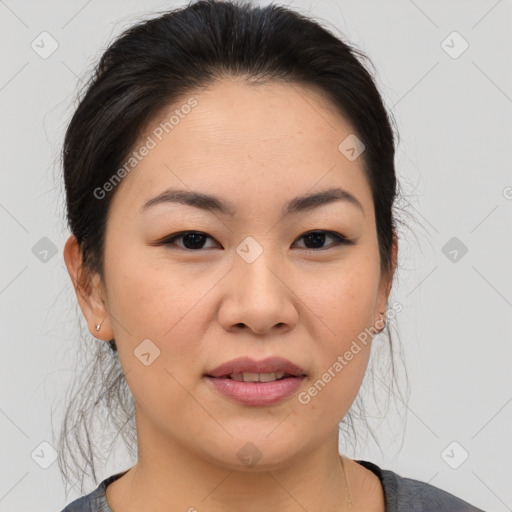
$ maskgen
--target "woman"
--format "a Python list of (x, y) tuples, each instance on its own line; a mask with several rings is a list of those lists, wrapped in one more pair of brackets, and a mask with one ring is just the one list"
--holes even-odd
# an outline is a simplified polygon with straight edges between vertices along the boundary
[(138, 459), (134, 467), (105, 479), (93, 492), (73, 502), (63, 512), (94, 510), (122, 512), (168, 510), (320, 511), (479, 510), (461, 499), (428, 484), (403, 477), (367, 461), (353, 460), (338, 453), (338, 428), (357, 395), (367, 367), (373, 336), (383, 329), (394, 308), (387, 303), (397, 262), (398, 238), (393, 210), (397, 187), (394, 164), (394, 138), (389, 119), (373, 80), (356, 56), (357, 52), (313, 21), (280, 6), (256, 7), (221, 2), (201, 1), (130, 28), (106, 50), (67, 130), (63, 158), (70, 235), (63, 254), (90, 332), (107, 344), (121, 371), (114, 379), (110, 373), (102, 384), (126, 382), (133, 397)]

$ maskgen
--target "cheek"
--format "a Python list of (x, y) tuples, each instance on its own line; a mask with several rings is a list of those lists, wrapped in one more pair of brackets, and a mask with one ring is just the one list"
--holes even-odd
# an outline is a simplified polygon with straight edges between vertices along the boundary
[(316, 327), (315, 345), (316, 359), (315, 373), (309, 395), (312, 407), (328, 410), (331, 403), (333, 418), (345, 413), (357, 394), (367, 366), (371, 348), (371, 328), (373, 324), (375, 307), (377, 296), (379, 274), (372, 261), (360, 260), (360, 264), (351, 266), (350, 271), (343, 270), (319, 282), (323, 284), (303, 290), (305, 301), (310, 306)]
[(219, 278), (210, 274), (198, 274), (178, 265), (171, 266), (168, 261), (150, 257), (150, 251), (129, 249), (125, 251), (116, 250), (116, 264), (110, 264), (115, 260), (106, 258), (106, 272), (109, 277), (109, 305), (120, 357), (127, 371), (133, 363), (140, 364), (135, 358), (133, 353), (143, 340), (150, 339), (161, 352), (155, 362), (173, 372), (177, 369), (193, 367), (197, 362), (197, 353), (208, 322), (205, 302), (209, 299), (205, 292), (214, 286)]
[[(108, 269), (110, 294), (113, 299), (111, 310), (119, 357), (129, 387), (140, 410), (157, 422), (161, 421), (161, 428), (168, 426), (176, 415), (201, 415), (200, 408), (194, 409), (194, 402), (184, 389), (191, 389), (191, 379), (196, 375), (188, 369), (197, 368), (199, 345), (203, 337), (206, 318), (202, 318), (201, 298), (209, 287), (193, 286), (193, 277), (178, 271), (163, 270), (148, 259), (144, 260), (138, 255), (124, 253), (119, 262)], [(146, 357), (147, 366), (144, 361), (144, 353), (150, 354)]]
[(109, 304), (114, 320), (124, 324), (125, 330), (121, 330), (120, 335), (125, 336), (127, 330), (131, 335), (136, 333), (146, 337), (160, 337), (160, 330), (164, 330), (162, 323), (165, 319), (167, 326), (167, 330), (172, 327), (174, 318), (186, 298), (187, 289), (178, 280), (176, 272), (165, 272), (149, 257), (151, 252), (137, 247), (123, 239), (118, 239), (113, 235), (105, 250), (105, 270), (108, 277), (109, 291)]
[(338, 351), (343, 350), (344, 346), (373, 324), (375, 307), (378, 296), (379, 272), (375, 263), (369, 259), (355, 258), (356, 264), (347, 264), (331, 270), (326, 274), (320, 277), (316, 276), (312, 286), (303, 285), (302, 296), (317, 319), (321, 320), (322, 332), (326, 334), (318, 339), (324, 340), (325, 354), (332, 353), (333, 348)]

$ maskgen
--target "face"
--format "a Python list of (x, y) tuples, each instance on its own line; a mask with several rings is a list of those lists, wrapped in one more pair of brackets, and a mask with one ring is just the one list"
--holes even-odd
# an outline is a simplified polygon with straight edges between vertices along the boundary
[[(103, 339), (115, 337), (122, 366), (136, 403), (140, 455), (146, 452), (165, 453), (165, 446), (193, 454), (225, 467), (244, 469), (244, 454), (258, 458), (260, 468), (275, 468), (337, 439), (337, 427), (358, 393), (370, 353), (371, 337), (361, 343), (361, 333), (373, 327), (385, 310), (390, 278), (381, 274), (373, 202), (360, 157), (349, 161), (337, 147), (354, 130), (319, 93), (303, 86), (278, 83), (253, 85), (226, 79), (185, 98), (149, 126), (139, 145), (153, 146), (117, 187), (108, 216), (105, 247), (105, 280), (99, 283), (105, 316), (101, 332)], [(216, 368), (241, 356), (256, 364), (269, 358), (282, 357), (300, 369), (300, 376), (286, 377), (293, 370), (271, 360), (262, 366), (227, 365), (231, 379), (211, 377)], [(220, 207), (214, 201), (158, 200), (150, 201), (168, 190), (214, 196)], [(261, 380), (276, 380), (284, 369), (282, 381), (253, 383), (239, 382), (241, 372), (250, 381), (259, 370)], [(157, 128), (177, 110), (182, 112), (167, 133)], [(308, 201), (303, 198), (337, 188), (338, 192)], [(91, 327), (99, 318), (90, 318)]]

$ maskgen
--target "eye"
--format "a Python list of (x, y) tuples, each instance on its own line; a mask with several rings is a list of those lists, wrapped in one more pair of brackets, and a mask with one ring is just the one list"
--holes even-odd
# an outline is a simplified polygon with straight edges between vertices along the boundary
[(180, 247), (191, 250), (195, 250), (202, 249), (204, 245), (205, 239), (209, 238), (213, 240), (214, 239), (205, 233), (197, 231), (184, 231), (186, 232), (181, 232), (166, 238), (160, 243), (163, 245), (176, 245), (174, 240), (183, 239), (183, 246), (178, 245)]
[[(343, 235), (335, 232), (322, 230), (316, 230), (304, 234), (298, 239), (304, 239), (306, 244), (314, 247), (306, 247), (306, 249), (324, 249), (324, 250), (341, 244), (346, 245), (354, 245), (354, 241), (347, 238)], [(331, 238), (335, 242), (326, 247), (321, 247), (325, 241), (326, 238)]]
[[(304, 239), (306, 245), (305, 250), (328, 249), (333, 246), (342, 245), (354, 245), (354, 241), (347, 238), (342, 234), (330, 231), (322, 230), (316, 230), (304, 234), (298, 239)], [(190, 250), (198, 250), (203, 249), (206, 239), (215, 240), (205, 233), (197, 231), (184, 231), (173, 235), (162, 240), (158, 245), (172, 246), (173, 245)], [(326, 238), (330, 238), (335, 241), (326, 247), (322, 247), (325, 242)], [(180, 239), (183, 240), (183, 246), (175, 242)]]

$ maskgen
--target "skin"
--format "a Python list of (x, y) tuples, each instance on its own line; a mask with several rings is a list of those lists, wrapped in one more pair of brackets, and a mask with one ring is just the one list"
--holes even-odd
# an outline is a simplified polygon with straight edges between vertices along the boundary
[[(266, 407), (244, 406), (229, 400), (210, 387), (202, 375), (220, 364), (245, 354), (259, 360), (274, 355), (285, 357), (305, 370), (308, 375), (298, 392), (307, 390), (350, 346), (360, 333), (376, 324), (385, 310), (393, 273), (381, 274), (372, 195), (359, 158), (349, 162), (337, 147), (354, 130), (320, 93), (301, 85), (271, 82), (254, 86), (235, 78), (224, 79), (179, 101), (162, 119), (193, 95), (199, 104), (124, 178), (114, 196), (108, 218), (105, 247), (105, 280), (95, 275), (86, 294), (78, 288), (81, 254), (72, 235), (65, 245), (64, 258), (91, 333), (102, 340), (116, 339), (120, 361), (136, 404), (136, 421), (139, 443), (137, 464), (107, 488), (106, 497), (114, 512), (173, 510), (244, 511), (316, 512), (347, 510), (345, 477), (353, 510), (385, 511), (383, 488), (374, 473), (338, 453), (338, 426), (359, 391), (370, 353), (371, 341), (306, 405), (299, 403), (296, 394), (282, 402)], [(140, 207), (169, 187), (212, 194), (232, 203), (237, 212), (233, 217), (177, 203), (161, 203), (140, 214)], [(361, 202), (364, 212), (348, 201), (336, 201), (285, 217), (280, 214), (284, 204), (294, 197), (342, 186)], [(208, 234), (201, 249), (185, 249), (183, 237), (167, 247), (156, 242), (186, 229)], [(356, 240), (355, 245), (336, 245), (332, 237), (308, 246), (303, 234), (317, 230), (330, 230)], [(235, 250), (248, 235), (254, 238), (264, 251), (253, 263), (247, 263)], [(147, 367), (133, 352), (148, 337), (160, 349), (160, 355)], [(236, 455), (248, 441), (257, 447), (262, 458), (249, 468)], [(396, 262), (397, 246), (394, 242), (392, 259)]]

